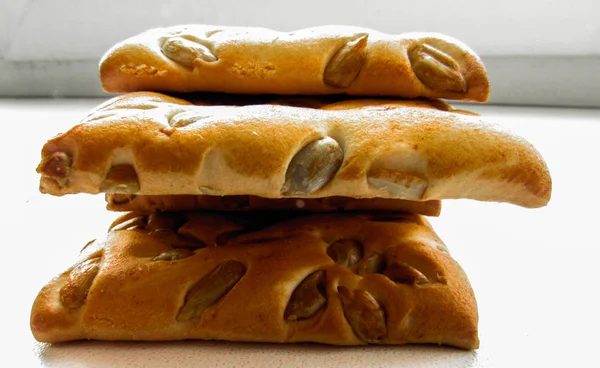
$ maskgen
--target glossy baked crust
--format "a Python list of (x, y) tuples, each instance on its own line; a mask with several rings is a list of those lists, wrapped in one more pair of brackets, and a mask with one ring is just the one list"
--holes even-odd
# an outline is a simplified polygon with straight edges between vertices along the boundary
[(308, 212), (368, 211), (408, 212), (428, 216), (439, 216), (441, 209), (441, 202), (436, 200), (428, 201), (409, 201), (396, 199), (374, 198), (368, 198), (360, 199), (348, 197), (330, 197), (309, 199), (295, 198), (272, 199), (246, 195), (232, 196), (186, 195), (163, 195), (149, 196), (130, 194), (117, 194), (107, 193), (105, 197), (107, 204), (107, 209), (113, 211), (141, 211), (145, 212), (168, 211), (210, 210), (228, 212), (265, 210), (280, 211), (290, 210)]
[(162, 340), (207, 339), (282, 343), (293, 342), (312, 342), (342, 345), (424, 343), (446, 344), (468, 349), (478, 348), (478, 318), (476, 301), (468, 280), (460, 266), (451, 258), (446, 247), (422, 216), (406, 214), (359, 213), (353, 214), (244, 213), (227, 214), (178, 212), (147, 215), (128, 213), (114, 223), (106, 238), (89, 243), (82, 251), (75, 265), (47, 284), (35, 299), (31, 315), (31, 328), (36, 339), (45, 343), (84, 339), (109, 340)]
[(100, 63), (100, 77), (104, 89), (109, 92), (159, 91), (166, 92), (221, 92), (241, 94), (296, 94), (311, 95), (338, 94), (384, 96), (441, 98), (485, 102), (489, 95), (489, 83), (485, 69), (479, 57), (465, 44), (451, 37), (436, 33), (410, 33), (390, 35), (366, 28), (339, 26), (323, 26), (286, 33), (260, 28), (201, 25), (181, 25), (175, 27), (152, 29), (118, 43), (105, 54)]
[(79, 124), (44, 144), (38, 172), (42, 174), (40, 191), (56, 195), (103, 192), (146, 195), (250, 195), (268, 198), (318, 198), (336, 196), (359, 198), (392, 198), (419, 201), (461, 198), (512, 203), (527, 207), (543, 207), (551, 197), (551, 181), (549, 171), (541, 156), (529, 142), (471, 113), (455, 110), (441, 101), (364, 99), (337, 100), (308, 98), (281, 99), (249, 105), (237, 99), (240, 106), (217, 104), (212, 99), (196, 98), (192, 102), (156, 93), (140, 92), (117, 97), (99, 106)]

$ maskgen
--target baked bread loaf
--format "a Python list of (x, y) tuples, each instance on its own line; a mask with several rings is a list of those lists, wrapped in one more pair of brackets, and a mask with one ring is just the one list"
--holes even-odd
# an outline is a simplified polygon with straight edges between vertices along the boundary
[(140, 92), (117, 97), (99, 106), (80, 124), (47, 142), (43, 148), (38, 172), (42, 174), (40, 191), (56, 195), (103, 192), (145, 195), (250, 195), (268, 198), (319, 198), (337, 196), (360, 198), (390, 198), (420, 201), (460, 198), (506, 202), (528, 207), (543, 207), (551, 197), (551, 178), (541, 155), (525, 140), (466, 112), (458, 111), (439, 101), (411, 100), (369, 100), (355, 99), (319, 104), (315, 108), (285, 105), (295, 103), (314, 105), (314, 99), (277, 100), (267, 104), (236, 106), (223, 105), (205, 106), (194, 105), (188, 101), (156, 93)]
[(161, 195), (149, 196), (130, 194), (120, 194), (106, 193), (107, 210), (118, 211), (139, 211), (143, 212), (204, 210), (225, 211), (288, 210), (311, 212), (366, 211), (381, 211), (406, 212), (430, 216), (439, 216), (441, 209), (441, 202), (436, 200), (428, 201), (409, 201), (397, 199), (371, 198), (330, 197), (309, 199), (295, 198), (272, 199), (246, 195), (232, 196), (186, 195)]
[(410, 33), (390, 36), (367, 28), (336, 26), (323, 26), (286, 33), (260, 28), (201, 25), (184, 25), (167, 28), (153, 29), (118, 43), (105, 54), (100, 63), (100, 76), (103, 88), (109, 92), (157, 91), (180, 92), (222, 92), (240, 94), (259, 94), (310, 95), (339, 94), (360, 95), (441, 98), (485, 102), (489, 95), (489, 82), (482, 61), (468, 46), (450, 36), (434, 33)]
[(82, 251), (76, 264), (43, 287), (34, 303), (31, 315), (31, 328), (36, 339), (45, 343), (84, 339), (107, 340), (161, 340), (206, 339), (264, 342), (312, 342), (342, 345), (427, 343), (446, 344), (468, 349), (478, 348), (478, 318), (476, 302), (467, 277), (425, 219), (417, 215), (385, 213), (303, 214), (296, 212), (262, 214), (257, 212), (228, 214), (175, 212), (150, 214), (128, 213), (113, 224), (106, 238), (90, 242)]

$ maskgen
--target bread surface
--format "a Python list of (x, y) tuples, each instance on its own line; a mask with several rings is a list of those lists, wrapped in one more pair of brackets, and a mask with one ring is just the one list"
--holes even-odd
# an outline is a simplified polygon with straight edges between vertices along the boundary
[(285, 33), (262, 28), (201, 25), (182, 25), (166, 28), (152, 29), (118, 43), (106, 52), (100, 63), (100, 77), (104, 89), (109, 92), (159, 91), (166, 92), (221, 92), (241, 94), (266, 94), (305, 95), (342, 94), (357, 95), (441, 98), (485, 102), (489, 95), (489, 83), (485, 69), (479, 57), (465, 44), (449, 36), (437, 33), (412, 33), (390, 35), (366, 28), (341, 26), (322, 26)]
[(451, 258), (446, 247), (423, 217), (410, 214), (355, 213), (351, 214), (245, 213), (225, 214), (194, 212), (156, 213), (149, 215), (132, 212), (115, 221), (106, 237), (88, 243), (73, 266), (47, 284), (35, 299), (31, 315), (31, 328), (36, 339), (45, 343), (84, 339), (107, 340), (162, 340), (207, 339), (262, 342), (312, 342), (341, 345), (427, 343), (446, 344), (468, 349), (478, 348), (478, 318), (476, 302), (468, 280), (460, 266)]
[(419, 201), (461, 198), (512, 203), (526, 207), (543, 207), (551, 197), (551, 181), (549, 171), (539, 152), (527, 141), (469, 112), (454, 109), (440, 101), (365, 99), (338, 100), (311, 98), (277, 99), (257, 104), (212, 104), (214, 100), (189, 97), (190, 101), (151, 92), (140, 92), (117, 97), (99, 106), (78, 125), (45, 143), (38, 171), (42, 174), (40, 188), (42, 192), (57, 195), (101, 192), (144, 195), (250, 195), (268, 198), (319, 198), (337, 196), (357, 198), (389, 198)]

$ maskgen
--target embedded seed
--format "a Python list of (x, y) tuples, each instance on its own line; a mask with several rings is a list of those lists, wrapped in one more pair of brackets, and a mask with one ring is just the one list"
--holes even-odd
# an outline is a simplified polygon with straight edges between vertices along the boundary
[(153, 258), (152, 261), (171, 261), (186, 258), (193, 255), (195, 253), (191, 250), (186, 248), (177, 248), (162, 253), (159, 255)]
[(410, 53), (409, 57), (414, 73), (421, 82), (430, 88), (434, 90), (461, 92), (466, 92), (467, 88), (463, 75), (461, 73), (459, 64), (447, 54), (427, 44), (421, 44), (413, 49)]
[(199, 317), (206, 308), (214, 304), (218, 301), (234, 287), (244, 275), (246, 271), (246, 267), (241, 262), (229, 260), (221, 263), (214, 269), (200, 279), (188, 292), (183, 306), (177, 316), (177, 320), (183, 322)]
[(93, 258), (81, 263), (73, 268), (66, 283), (60, 290), (60, 298), (61, 302), (65, 307), (73, 309), (83, 305), (87, 297), (90, 288), (95, 278), (99, 271), (99, 267), (100, 257), (96, 258)]
[(371, 169), (368, 174), (367, 180), (369, 184), (379, 189), (383, 189), (395, 198), (417, 200), (421, 199), (427, 188), (427, 182), (424, 180), (412, 175), (402, 172), (386, 169)]
[(382, 273), (386, 266), (386, 262), (383, 256), (380, 254), (375, 253), (367, 257), (357, 266), (356, 273), (362, 276), (371, 274)]
[(327, 137), (308, 144), (296, 154), (289, 164), (286, 174), (286, 179), (282, 189), (283, 195), (295, 195), (310, 194), (325, 186), (340, 168), (344, 157), (344, 153), (338, 143), (331, 138)]
[(350, 325), (359, 338), (369, 343), (377, 343), (386, 335), (387, 331), (385, 317), (385, 313), (377, 301), (369, 292), (362, 290), (355, 290), (352, 292), (347, 288), (343, 286), (339, 286), (338, 291), (344, 312), (344, 314)]
[(146, 224), (146, 217), (144, 216), (137, 216), (139, 217), (134, 217), (123, 222), (111, 228), (110, 231), (128, 230), (143, 229), (145, 229), (144, 228)]
[(111, 203), (115, 205), (122, 205), (131, 203), (138, 196), (135, 194), (123, 194), (115, 193), (113, 194), (107, 194), (107, 200), (110, 200)]
[(296, 288), (293, 292), (284, 313), (284, 319), (292, 321), (306, 319), (311, 317), (324, 307), (326, 303), (325, 290), (325, 272), (321, 270), (314, 272), (305, 278)]
[(193, 249), (204, 248), (205, 244), (201, 240), (185, 235), (176, 233), (170, 229), (156, 229), (158, 230), (153, 230), (148, 233), (149, 235), (157, 237), (162, 241), (170, 245), (175, 248), (186, 248)]
[(67, 153), (63, 152), (55, 152), (43, 161), (38, 168), (38, 172), (40, 172), (44, 175), (53, 178), (61, 187), (67, 184), (70, 171), (72, 163), (72, 159)]
[(333, 87), (342, 88), (348, 88), (354, 81), (360, 72), (366, 61), (366, 48), (368, 35), (363, 35), (358, 38), (349, 42), (339, 49), (326, 66), (323, 77), (326, 84)]
[[(409, 253), (401, 254), (396, 253), (398, 248), (393, 246), (387, 248), (385, 252), (388, 265), (382, 273), (393, 281), (405, 284), (426, 284), (439, 283), (446, 284), (447, 282), (443, 270), (437, 262), (432, 262), (430, 259)], [(433, 249), (440, 249), (438, 245)]]
[(94, 239), (85, 244), (83, 248), (80, 250), (80, 254), (81, 253), (96, 241), (96, 239)]
[(199, 59), (205, 62), (214, 62), (218, 60), (207, 47), (201, 44), (179, 37), (172, 37), (163, 44), (162, 49), (163, 54), (172, 60), (188, 68), (193, 68), (195, 59)]
[(345, 267), (350, 267), (356, 264), (361, 260), (363, 252), (363, 245), (359, 242), (355, 240), (347, 239), (343, 239), (335, 242), (330, 245), (327, 249), (327, 254), (332, 258), (335, 263)]
[(107, 192), (129, 194), (137, 193), (140, 189), (138, 177), (134, 167), (130, 165), (125, 164), (121, 165), (112, 166), (105, 179), (101, 184), (100, 191)]
[(427, 277), (419, 271), (413, 267), (407, 264), (403, 263), (391, 263), (385, 270), (383, 274), (395, 282), (405, 284), (423, 284), (428, 283)]

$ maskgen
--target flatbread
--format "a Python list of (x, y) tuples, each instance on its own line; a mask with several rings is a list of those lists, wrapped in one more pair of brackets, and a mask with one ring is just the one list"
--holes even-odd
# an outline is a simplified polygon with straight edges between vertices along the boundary
[(453, 109), (441, 101), (351, 99), (334, 102), (300, 98), (244, 105), (207, 105), (202, 99), (190, 101), (150, 92), (140, 92), (117, 97), (99, 106), (77, 126), (47, 142), (43, 149), (38, 172), (42, 174), (40, 188), (42, 192), (57, 195), (101, 192), (144, 195), (249, 195), (267, 198), (320, 198), (337, 196), (357, 198), (385, 198), (421, 201), (461, 198), (512, 203), (526, 207), (542, 207), (550, 200), (551, 178), (547, 167), (539, 152), (527, 141), (471, 113)]
[(309, 342), (342, 345), (427, 343), (446, 344), (468, 349), (478, 348), (478, 319), (476, 302), (468, 280), (461, 268), (450, 256), (446, 247), (422, 216), (407, 214), (357, 213), (333, 214), (263, 213), (259, 212), (222, 214), (194, 212), (157, 213), (148, 215), (131, 212), (114, 222), (106, 238), (88, 243), (73, 266), (51, 281), (41, 290), (34, 303), (31, 316), (31, 328), (36, 339), (45, 343), (84, 339), (105, 340), (153, 340), (208, 339), (278, 343)]
[(473, 50), (457, 39), (438, 33), (410, 33), (390, 35), (362, 27), (326, 26), (304, 29), (288, 33), (253, 27), (231, 27), (204, 25), (182, 25), (166, 28), (152, 29), (118, 43), (106, 52), (100, 63), (100, 78), (104, 89), (109, 92), (159, 91), (166, 92), (222, 92), (240, 94), (320, 95), (331, 94), (438, 98), (485, 102), (489, 96), (489, 82), (483, 63)]

